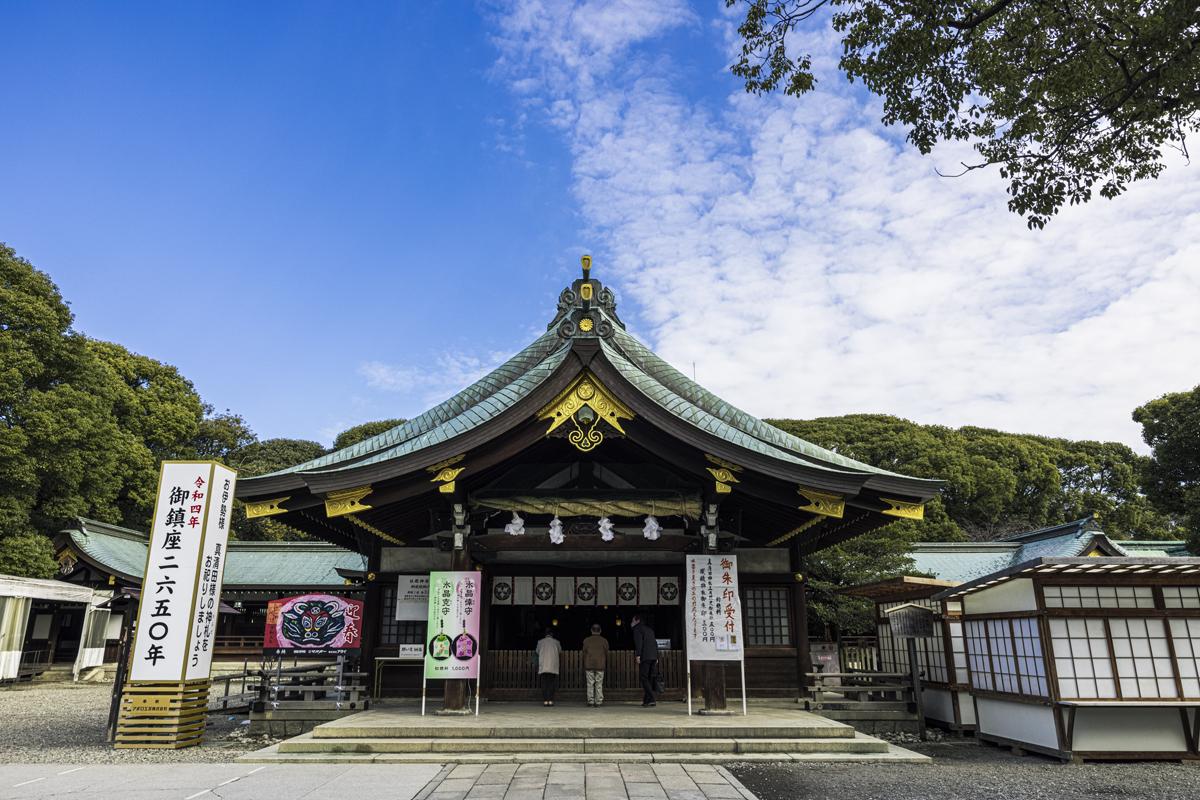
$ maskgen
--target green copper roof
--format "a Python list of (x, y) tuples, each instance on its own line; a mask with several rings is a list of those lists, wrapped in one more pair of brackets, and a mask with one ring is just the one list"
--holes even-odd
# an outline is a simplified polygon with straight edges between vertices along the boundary
[[(225, 587), (341, 587), (345, 581), (336, 573), (338, 568), (364, 570), (363, 556), (323, 542), (248, 542), (232, 540), (229, 545), (224, 581)], [(133, 530), (93, 520), (80, 518), (77, 526), (63, 531), (73, 548), (103, 569), (113, 573), (140, 580), (143, 574), (147, 550), (147, 535)]]
[[(252, 497), (290, 485), (289, 476), (323, 476), (335, 483), (353, 480), (352, 470), (408, 457), (449, 442), (489, 422), (545, 384), (576, 347), (585, 363), (591, 358), (607, 361), (635, 390), (679, 420), (739, 448), (791, 467), (821, 470), (841, 480), (857, 481), (883, 479), (884, 484), (903, 487), (895, 491), (932, 497), (941, 482), (911, 478), (857, 461), (803, 440), (738, 409), (692, 381), (627, 332), (616, 312), (616, 295), (594, 278), (577, 279), (560, 294), (557, 310), (546, 332), (508, 361), (452, 397), (410, 421), (351, 446), (268, 475), (241, 478), (238, 496)], [(261, 480), (282, 477), (284, 481)]]

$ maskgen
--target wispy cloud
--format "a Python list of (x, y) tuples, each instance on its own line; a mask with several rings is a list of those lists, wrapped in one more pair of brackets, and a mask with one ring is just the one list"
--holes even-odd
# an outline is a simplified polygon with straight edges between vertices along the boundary
[[(751, 98), (732, 85), (724, 104), (708, 105), (685, 97), (657, 42), (671, 30), (698, 23), (686, 3), (591, 2), (576, 6), (516, 0), (497, 21), (498, 74), (567, 139), (573, 154), (574, 190), (592, 234), (606, 245), (598, 268), (616, 273), (627, 299), (637, 303), (656, 349), (679, 366), (695, 362), (701, 383), (761, 415), (802, 416), (881, 411), (944, 424), (975, 424), (1056, 435), (1139, 441), (1128, 413), (1147, 398), (1200, 383), (1200, 171), (1175, 163), (1158, 182), (1137, 186), (1121, 199), (1068, 209), (1043, 232), (1032, 232), (1006, 210), (1002, 181), (993, 173), (940, 179), (934, 167), (951, 168), (969, 154), (952, 147), (924, 158), (879, 124), (879, 106), (827, 71), (817, 92), (803, 98)], [(828, 70), (835, 42), (826, 31), (807, 40)], [(728, 21), (717, 14), (712, 21), (723, 32), (722, 48), (734, 41)]]
[(394, 364), (378, 361), (368, 361), (359, 365), (358, 372), (369, 388), (402, 395), (412, 407), (409, 413), (418, 413), (429, 406), (444, 400), (476, 380), (504, 361), (511, 354), (501, 353), (486, 353), (446, 352), (419, 366)]

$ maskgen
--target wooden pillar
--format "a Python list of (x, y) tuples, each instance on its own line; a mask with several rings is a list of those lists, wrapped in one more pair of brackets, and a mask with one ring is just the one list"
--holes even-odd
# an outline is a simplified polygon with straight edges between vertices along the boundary
[(725, 662), (703, 662), (703, 668), (704, 678), (703, 682), (704, 712), (725, 712), (727, 708), (726, 695)]
[(790, 561), (793, 577), (791, 587), (796, 651), (797, 655), (796, 664), (797, 684), (800, 697), (807, 697), (812, 680), (807, 675), (813, 671), (808, 631), (807, 592), (807, 576), (799, 542), (794, 540), (790, 553)]
[(367, 574), (365, 578), (363, 625), (360, 671), (367, 673), (370, 680), (373, 684), (375, 654), (379, 646), (380, 636), (383, 623), (382, 616), (382, 584), (379, 577), (381, 569), (382, 541), (376, 537), (371, 537), (372, 541), (367, 546)]
[[(444, 681), (444, 697), (443, 710), (451, 712), (462, 712), (468, 710), (468, 681), (460, 679)], [(469, 537), (464, 536), (463, 548), (452, 550), (451, 559), (451, 571), (463, 571), (470, 570), (469, 543)]]

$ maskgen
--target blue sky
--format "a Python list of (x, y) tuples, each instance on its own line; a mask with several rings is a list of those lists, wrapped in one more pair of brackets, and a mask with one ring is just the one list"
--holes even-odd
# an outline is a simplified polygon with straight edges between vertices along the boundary
[[(878, 123), (878, 105), (831, 71), (836, 44), (819, 24), (802, 43), (816, 54), (822, 90), (804, 100), (747, 98), (727, 72), (736, 21), (719, 2), (596, 0), (579, 4), (513, 0), (494, 3), (5, 3), (1, 10), (0, 95), (7, 121), (0, 129), (0, 238), (53, 277), (73, 306), (79, 330), (177, 365), (209, 403), (242, 413), (260, 435), (329, 439), (337, 430), (367, 419), (418, 413), (531, 339), (548, 322), (558, 290), (576, 273), (579, 253), (594, 252), (598, 276), (617, 285), (623, 317), (659, 352), (750, 412), (787, 417), (883, 410), (918, 420), (1137, 442), (1128, 411), (1148, 398), (1197, 383), (1200, 288), (1188, 264), (1200, 263), (1200, 179), (1184, 167), (1120, 200), (1071, 210), (1039, 235), (1004, 210), (1003, 183), (992, 173), (946, 182), (932, 171), (962, 153), (918, 157)], [(196, 322), (180, 323), (184, 303), (200, 312)]]

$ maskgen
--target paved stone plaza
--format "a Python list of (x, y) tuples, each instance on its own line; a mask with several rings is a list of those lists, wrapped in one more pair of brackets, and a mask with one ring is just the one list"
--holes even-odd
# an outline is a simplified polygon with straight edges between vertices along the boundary
[(0, 767), (0, 797), (4, 800), (45, 800), (73, 795), (86, 796), (91, 800), (229, 800), (378, 797), (399, 800), (731, 800), (754, 798), (725, 769), (709, 765), (647, 764), (540, 764), (446, 765), (247, 765), (219, 764), (133, 765), (20, 765)]

